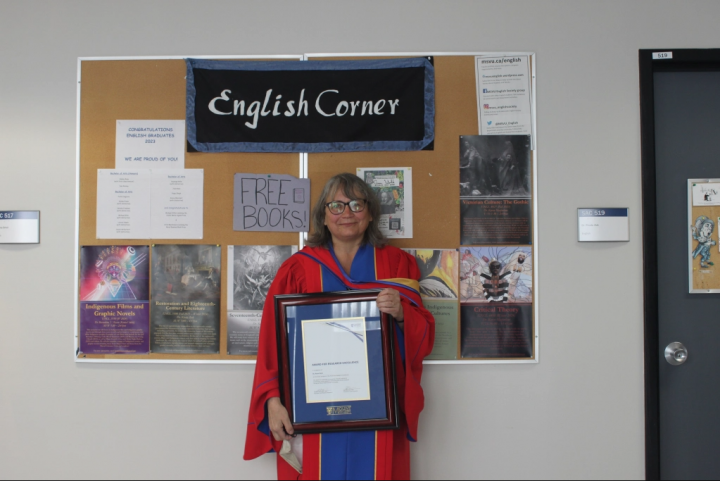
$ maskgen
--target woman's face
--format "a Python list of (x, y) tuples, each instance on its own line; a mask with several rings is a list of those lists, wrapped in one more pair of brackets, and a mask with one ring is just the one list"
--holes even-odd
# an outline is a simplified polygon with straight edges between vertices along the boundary
[[(367, 204), (365, 208), (362, 212), (355, 213), (350, 210), (349, 206), (345, 206), (345, 211), (341, 214), (337, 215), (330, 213), (329, 209), (325, 208), (325, 226), (327, 226), (332, 236), (334, 243), (357, 242), (361, 241), (367, 228), (372, 220)], [(339, 189), (333, 198), (326, 199), (326, 202), (338, 201), (347, 202), (351, 200)]]

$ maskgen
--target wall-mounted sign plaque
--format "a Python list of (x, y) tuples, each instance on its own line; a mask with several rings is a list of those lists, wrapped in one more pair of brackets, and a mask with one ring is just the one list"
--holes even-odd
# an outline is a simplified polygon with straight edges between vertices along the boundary
[(578, 240), (581, 242), (590, 242), (629, 241), (629, 208), (578, 208)]
[(40, 211), (0, 211), (0, 244), (40, 244)]

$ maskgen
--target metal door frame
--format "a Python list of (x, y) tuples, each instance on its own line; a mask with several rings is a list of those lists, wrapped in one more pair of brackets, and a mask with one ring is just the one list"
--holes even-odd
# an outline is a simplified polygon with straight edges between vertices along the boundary
[(654, 72), (665, 72), (720, 71), (720, 49), (644, 49), (639, 51), (640, 106), (641, 116), (641, 150), (643, 221), (644, 338), (645, 386), (645, 451), (646, 479), (653, 480), (660, 479), (659, 372), (660, 353), (658, 351), (659, 335), (658, 314), (658, 272), (656, 180), (654, 87)]

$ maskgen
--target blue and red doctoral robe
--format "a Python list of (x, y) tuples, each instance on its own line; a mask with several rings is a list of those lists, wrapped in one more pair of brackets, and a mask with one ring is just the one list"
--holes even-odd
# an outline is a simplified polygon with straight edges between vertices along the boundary
[(353, 261), (350, 274), (345, 273), (331, 248), (305, 248), (286, 261), (279, 270), (268, 294), (262, 317), (258, 355), (250, 408), (244, 459), (250, 460), (272, 451), (279, 452), (282, 444), (274, 439), (268, 425), (266, 403), (271, 398), (280, 396), (278, 375), (274, 296), (283, 294), (328, 292), (355, 289), (394, 288), (400, 292), (404, 313), (404, 333), (396, 327), (395, 343), (397, 390), (399, 408), (400, 428), (396, 430), (309, 434), (303, 436), (303, 472), (301, 476), (283, 458), (277, 457), (278, 479), (410, 479), (410, 441), (417, 440), (418, 418), (424, 406), (424, 395), (420, 384), (424, 358), (430, 354), (434, 343), (435, 329), (434, 318), (423, 306), (418, 290), (420, 273), (414, 257), (395, 247), (375, 248), (369, 244), (360, 248)]

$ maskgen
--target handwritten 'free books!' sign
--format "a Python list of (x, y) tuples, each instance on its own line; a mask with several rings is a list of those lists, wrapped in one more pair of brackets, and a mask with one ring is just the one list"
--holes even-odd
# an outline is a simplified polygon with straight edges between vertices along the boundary
[(273, 174), (251, 174), (237, 173), (234, 180), (234, 213), (233, 218), (234, 230), (239, 231), (304, 232), (308, 232), (309, 222), (310, 180), (297, 178), (289, 175)]

